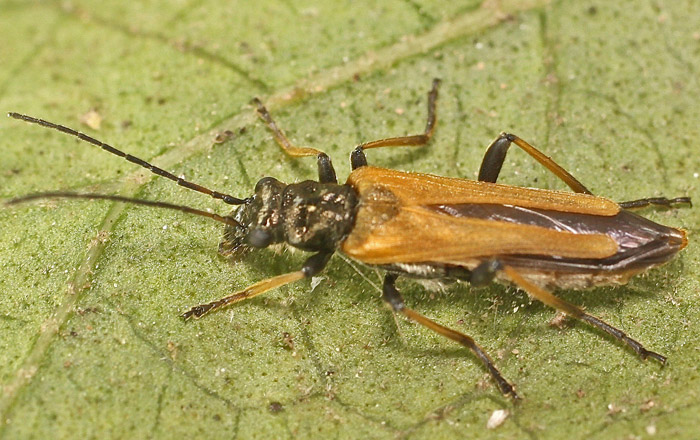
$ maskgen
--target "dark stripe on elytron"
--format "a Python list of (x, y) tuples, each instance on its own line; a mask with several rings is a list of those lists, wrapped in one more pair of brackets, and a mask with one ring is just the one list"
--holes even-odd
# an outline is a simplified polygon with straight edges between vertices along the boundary
[(562, 258), (554, 256), (526, 255), (508, 255), (498, 257), (514, 267), (563, 272), (587, 272), (591, 273), (603, 271), (618, 272), (633, 271), (664, 263), (672, 258), (683, 247), (683, 240), (678, 230), (654, 222), (627, 211), (621, 211), (614, 216), (602, 216), (518, 207), (499, 204), (456, 204), (454, 205), (425, 205), (428, 210), (459, 218), (473, 218), (540, 227), (562, 232), (577, 234), (604, 234), (615, 240), (619, 247), (619, 252), (609, 258), (597, 259)]
[(425, 205), (427, 209), (454, 217), (467, 218), (475, 218), (516, 224), (536, 226), (558, 231), (576, 234), (600, 234), (607, 235), (614, 239), (623, 252), (628, 249), (634, 249), (661, 238), (666, 238), (672, 242), (678, 241), (679, 246), (681, 238), (677, 230), (654, 222), (627, 211), (621, 211), (613, 216), (604, 216), (526, 208), (499, 204), (457, 204), (453, 205)]

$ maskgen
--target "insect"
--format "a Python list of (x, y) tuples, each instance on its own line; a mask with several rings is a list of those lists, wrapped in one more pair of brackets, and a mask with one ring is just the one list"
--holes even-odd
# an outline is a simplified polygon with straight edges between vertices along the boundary
[[(647, 348), (618, 329), (550, 293), (551, 288), (578, 289), (607, 284), (623, 284), (632, 276), (668, 261), (687, 245), (686, 231), (658, 224), (632, 213), (630, 209), (654, 205), (669, 207), (692, 202), (687, 198), (649, 198), (619, 203), (595, 195), (554, 161), (517, 136), (502, 132), (486, 150), (477, 181), (398, 171), (368, 165), (365, 150), (384, 147), (423, 146), (431, 139), (436, 125), (436, 105), (440, 80), (435, 79), (428, 95), (428, 117), (423, 134), (390, 138), (359, 144), (351, 154), (352, 171), (345, 184), (339, 184), (330, 158), (318, 149), (293, 146), (259, 99), (252, 102), (282, 149), (292, 157), (317, 156), (318, 180), (287, 184), (268, 176), (259, 181), (251, 197), (239, 198), (194, 184), (78, 131), (36, 118), (15, 113), (8, 116), (70, 134), (186, 187), (238, 207), (225, 217), (181, 205), (109, 195), (60, 192), (39, 193), (11, 200), (10, 204), (50, 197), (101, 199), (172, 209), (203, 216), (225, 223), (224, 237), (218, 248), (221, 254), (235, 259), (251, 250), (282, 243), (313, 253), (299, 270), (265, 279), (227, 297), (193, 307), (182, 315), (185, 319), (199, 318), (215, 310), (259, 295), (274, 288), (321, 273), (336, 250), (362, 263), (385, 270), (383, 298), (392, 310), (468, 348), (481, 362), (503, 394), (518, 399), (514, 385), (505, 379), (485, 350), (468, 335), (439, 324), (407, 306), (395, 284), (399, 276), (424, 279), (460, 280), (480, 287), (494, 280), (513, 284), (550, 307), (596, 327), (634, 350), (643, 359), (652, 358), (664, 364), (667, 358)], [(574, 193), (503, 185), (496, 182), (511, 144), (521, 148), (570, 187)]]

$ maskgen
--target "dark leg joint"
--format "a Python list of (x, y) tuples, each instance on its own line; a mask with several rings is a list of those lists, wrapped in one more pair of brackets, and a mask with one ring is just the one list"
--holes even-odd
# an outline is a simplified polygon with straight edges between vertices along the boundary
[(209, 312), (212, 308), (216, 306), (215, 302), (206, 304), (200, 305), (193, 307), (188, 311), (181, 315), (184, 320), (188, 320), (193, 317), (197, 319)]
[(301, 270), (306, 278), (312, 277), (319, 273), (324, 269), (333, 253), (332, 251), (330, 252), (320, 252), (308, 258), (304, 264)]
[(647, 198), (619, 203), (620, 207), (626, 209), (643, 208), (651, 205), (660, 206), (668, 208), (671, 208), (675, 205), (682, 204), (686, 204), (692, 207), (692, 202), (690, 197), (679, 197), (671, 199), (664, 197), (655, 197), (653, 198)]
[(646, 349), (642, 344), (626, 335), (624, 332), (616, 328), (593, 316), (585, 314), (579, 318), (580, 319), (594, 326), (599, 328), (617, 339), (622, 341), (632, 348), (643, 360), (650, 358), (656, 359), (658, 361), (663, 365), (665, 365), (667, 358), (660, 354)]
[(469, 282), (474, 286), (479, 287), (487, 285), (492, 282), (496, 274), (504, 268), (501, 262), (497, 260), (488, 260), (480, 264), (476, 268), (472, 270)]
[(494, 142), (488, 148), (481, 165), (478, 180), (486, 182), (495, 183), (498, 177), (505, 159), (509, 146), (513, 143), (524, 151), (559, 178), (577, 193), (581, 193), (592, 194), (589, 190), (568, 172), (550, 158), (522, 139), (515, 135), (508, 133), (502, 132)]
[(511, 134), (502, 133), (488, 148), (482, 161), (478, 177), (479, 181), (494, 183), (497, 181), (500, 172), (510, 145), (516, 137)]
[(358, 146), (351, 154), (351, 165), (353, 170), (367, 165), (367, 160), (362, 146)]
[(317, 160), (319, 179), (319, 183), (337, 183), (337, 179), (335, 171), (333, 166), (331, 160), (327, 154), (323, 153), (319, 153), (317, 156)]
[(402, 297), (396, 288), (395, 283), (398, 276), (399, 275), (387, 273), (385, 276), (383, 287), (383, 300), (388, 304), (389, 304), (394, 312), (399, 312), (405, 308), (405, 304)]

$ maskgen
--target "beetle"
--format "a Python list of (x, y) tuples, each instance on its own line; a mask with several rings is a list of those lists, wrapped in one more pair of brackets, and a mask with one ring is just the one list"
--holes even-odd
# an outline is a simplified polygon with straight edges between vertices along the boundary
[[(436, 127), (436, 106), (440, 79), (434, 79), (428, 97), (428, 117), (423, 134), (388, 138), (360, 144), (351, 153), (352, 170), (345, 184), (339, 184), (330, 158), (320, 150), (293, 145), (258, 98), (251, 101), (281, 148), (291, 157), (316, 156), (319, 180), (287, 184), (268, 176), (257, 182), (252, 197), (239, 198), (195, 184), (78, 131), (34, 117), (11, 112), (8, 116), (70, 134), (186, 187), (238, 207), (225, 217), (181, 205), (109, 195), (62, 192), (39, 193), (10, 200), (10, 204), (50, 197), (101, 199), (179, 210), (225, 223), (224, 237), (218, 248), (221, 254), (235, 259), (249, 251), (281, 243), (312, 253), (299, 270), (266, 279), (222, 299), (195, 306), (182, 315), (185, 319), (199, 318), (215, 310), (256, 296), (274, 288), (320, 273), (337, 250), (360, 262), (385, 270), (382, 299), (396, 312), (468, 348), (481, 362), (504, 395), (518, 399), (514, 385), (505, 379), (485, 350), (468, 335), (439, 324), (407, 306), (395, 284), (402, 274), (411, 278), (466, 281), (478, 287), (496, 281), (513, 284), (548, 306), (596, 327), (633, 349), (643, 359), (652, 358), (664, 364), (667, 357), (648, 349), (613, 326), (550, 293), (553, 288), (581, 289), (595, 286), (626, 283), (630, 277), (667, 262), (688, 244), (685, 230), (659, 225), (629, 210), (652, 205), (669, 207), (692, 202), (687, 196), (670, 199), (659, 197), (617, 203), (594, 194), (553, 160), (516, 135), (503, 132), (488, 146), (476, 181), (374, 167), (367, 164), (365, 150), (386, 147), (427, 145)], [(516, 145), (561, 179), (573, 192), (517, 187), (496, 183), (510, 145)]]

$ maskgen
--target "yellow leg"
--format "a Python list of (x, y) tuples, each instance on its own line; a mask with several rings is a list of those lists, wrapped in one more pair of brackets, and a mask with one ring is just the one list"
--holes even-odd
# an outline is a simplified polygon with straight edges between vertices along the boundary
[(519, 397), (516, 392), (513, 385), (506, 380), (495, 365), (493, 361), (483, 348), (477, 344), (473, 338), (465, 334), (442, 325), (407, 307), (395, 284), (398, 275), (389, 273), (385, 276), (383, 288), (383, 300), (391, 307), (393, 311), (399, 313), (437, 333), (454, 341), (469, 349), (480, 360), (494, 380), (503, 394), (517, 400)]
[(273, 134), (276, 141), (280, 146), (289, 156), (296, 157), (314, 156), (315, 155), (324, 154), (319, 150), (308, 147), (300, 147), (294, 146), (275, 122), (268, 111), (259, 99), (255, 98), (252, 102), (256, 105), (258, 114), (265, 122)]
[(586, 322), (600, 329), (628, 345), (643, 359), (650, 357), (656, 359), (664, 365), (666, 361), (666, 357), (652, 351), (645, 349), (642, 344), (627, 336), (624, 332), (585, 312), (580, 308), (558, 297), (528, 281), (514, 269), (508, 266), (504, 266), (502, 270), (512, 282), (524, 290), (532, 297), (553, 308), (570, 316)]
[(249, 299), (273, 289), (304, 278), (305, 274), (303, 270), (298, 271), (273, 277), (254, 284), (245, 289), (234, 294), (206, 304), (199, 305), (192, 308), (181, 316), (186, 320), (192, 318), (199, 318), (210, 312), (234, 303)]
[(426, 144), (432, 137), (437, 122), (436, 113), (436, 105), (440, 80), (436, 78), (433, 81), (431, 90), (428, 95), (428, 116), (424, 133), (415, 135), (387, 138), (368, 142), (361, 144), (356, 148), (363, 150), (373, 148), (401, 146), (421, 146)]
[(592, 194), (587, 188), (567, 171), (550, 158), (527, 142), (515, 135), (507, 133), (501, 133), (491, 144), (488, 148), (481, 165), (478, 180), (495, 183), (497, 179), (506, 156), (510, 144), (513, 143), (523, 150), (558, 177), (571, 188), (574, 192), (588, 194)]

